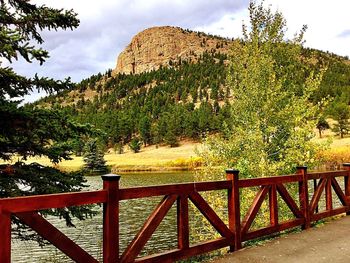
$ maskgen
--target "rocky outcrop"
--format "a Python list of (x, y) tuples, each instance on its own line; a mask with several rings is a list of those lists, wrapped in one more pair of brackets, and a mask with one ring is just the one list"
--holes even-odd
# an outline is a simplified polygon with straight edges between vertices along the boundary
[(126, 48), (118, 57), (116, 67), (112, 73), (114, 75), (118, 73), (132, 74), (136, 74), (158, 69), (161, 66), (171, 66), (173, 62), (181, 60), (194, 61), (205, 51), (227, 53), (228, 51), (229, 41), (224, 39), (207, 35), (203, 33), (199, 33), (186, 30), (176, 27), (165, 26), (163, 27), (155, 27), (147, 29), (134, 36), (131, 42)]

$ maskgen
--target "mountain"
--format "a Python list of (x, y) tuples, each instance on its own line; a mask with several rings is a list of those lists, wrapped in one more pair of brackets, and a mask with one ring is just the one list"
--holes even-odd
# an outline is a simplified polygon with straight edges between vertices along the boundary
[(230, 40), (212, 36), (199, 32), (195, 32), (176, 27), (165, 26), (163, 27), (154, 27), (144, 30), (133, 37), (131, 43), (119, 55), (116, 68), (113, 70), (112, 75), (115, 76), (120, 73), (131, 74), (137, 74), (158, 69), (162, 66), (171, 66), (172, 63), (181, 60), (186, 60), (196, 62), (199, 56), (205, 52), (228, 53)]
[[(105, 73), (99, 73), (88, 78), (77, 84), (75, 89), (44, 98), (34, 105), (42, 107), (48, 107), (61, 109), (78, 122), (91, 124), (103, 131), (105, 135), (101, 136), (101, 140), (109, 147), (115, 146), (119, 148), (128, 143), (134, 138), (138, 138), (146, 144), (167, 144), (175, 146), (180, 138), (189, 138), (197, 140), (209, 133), (218, 133), (230, 128), (231, 122), (230, 104), (233, 100), (230, 94), (230, 90), (225, 85), (227, 64), (230, 53), (230, 46), (233, 40), (174, 27), (154, 27), (143, 31), (136, 35), (118, 58), (116, 68)], [(328, 64), (328, 69), (325, 74), (319, 90), (315, 94), (313, 99), (315, 103), (326, 97), (350, 96), (350, 64), (348, 59), (333, 54), (311, 49), (303, 49), (303, 56), (307, 62), (317, 70), (320, 65)]]

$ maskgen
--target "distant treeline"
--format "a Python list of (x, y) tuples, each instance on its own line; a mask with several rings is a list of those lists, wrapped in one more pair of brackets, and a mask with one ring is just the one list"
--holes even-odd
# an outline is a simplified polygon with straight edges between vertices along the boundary
[[(231, 127), (230, 118), (231, 114), (230, 103), (234, 103), (234, 99), (230, 95), (229, 89), (225, 87), (227, 55), (213, 52), (207, 52), (197, 58), (196, 63), (178, 60), (169, 62), (169, 67), (163, 67), (153, 71), (135, 75), (119, 74), (113, 77), (110, 70), (103, 74), (100, 73), (82, 81), (74, 88), (80, 92), (73, 95), (69, 91), (53, 96), (47, 97), (36, 103), (60, 109), (79, 123), (89, 123), (104, 132), (100, 137), (101, 141), (108, 147), (121, 147), (136, 138), (145, 144), (159, 144), (163, 143), (175, 146), (180, 138), (190, 138), (196, 140), (209, 133), (220, 133)], [(326, 65), (328, 69), (325, 74), (320, 88), (314, 95), (314, 104), (326, 97), (332, 98), (345, 97), (350, 103), (350, 63), (345, 58), (311, 49), (304, 49), (304, 55), (317, 70), (322, 65)], [(87, 98), (85, 91), (93, 90), (94, 97)]]

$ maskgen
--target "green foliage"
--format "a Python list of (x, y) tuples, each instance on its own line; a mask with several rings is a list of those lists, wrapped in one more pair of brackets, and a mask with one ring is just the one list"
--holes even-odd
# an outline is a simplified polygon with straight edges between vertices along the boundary
[(171, 147), (175, 147), (179, 146), (179, 143), (177, 138), (175, 134), (174, 133), (173, 129), (172, 128), (170, 129), (166, 132), (164, 140), (165, 140), (166, 144), (167, 144)]
[(129, 145), (130, 149), (135, 153), (138, 153), (140, 151), (141, 147), (141, 141), (136, 137), (135, 137), (130, 141)]
[(84, 152), (84, 147), (85, 143), (83, 139), (81, 138), (77, 138), (73, 140), (72, 141), (72, 149), (75, 156), (82, 156)]
[[(249, 7), (250, 25), (243, 27), (243, 43), (234, 43), (232, 47), (232, 54), (228, 71), (227, 84), (234, 99), (231, 108), (231, 125), (223, 124), (223, 134), (207, 138), (204, 147), (199, 153), (205, 165), (204, 169), (196, 175), (199, 180), (217, 180), (223, 177), (225, 168), (234, 167), (240, 170), (239, 176), (244, 178), (269, 176), (291, 173), (297, 164), (311, 165), (315, 163), (315, 154), (319, 146), (310, 141), (314, 136), (313, 130), (315, 126), (319, 111), (319, 105), (312, 104), (311, 100), (312, 96), (319, 86), (322, 79), (323, 70), (315, 73), (303, 59), (301, 55), (302, 36), (305, 28), (293, 40), (285, 40), (286, 22), (281, 13), (272, 13), (270, 9), (265, 9), (262, 4), (251, 2)], [(241, 210), (243, 215), (247, 212), (258, 190), (257, 188), (242, 189), (241, 196)], [(269, 214), (268, 203), (264, 201), (257, 217), (254, 221), (253, 228), (257, 229), (269, 223)], [(211, 193), (206, 195), (206, 199), (217, 208), (225, 207), (219, 193)], [(288, 208), (282, 208), (281, 217), (288, 218)], [(291, 189), (290, 194), (297, 193), (295, 189)]]
[(322, 138), (322, 133), (323, 131), (328, 129), (330, 128), (329, 124), (326, 120), (324, 116), (321, 116), (318, 120), (317, 125), (316, 123), (316, 127), (319, 131), (319, 137)]
[[(85, 183), (86, 181), (81, 172), (72, 172), (70, 173), (62, 172), (50, 167), (46, 167), (36, 163), (33, 163), (28, 165), (18, 162), (12, 165), (0, 165), (0, 181), (1, 185), (0, 192), (0, 198), (11, 197), (34, 194), (45, 194), (66, 192), (79, 191), (86, 187)], [(95, 214), (88, 206), (81, 206), (77, 207), (65, 208), (40, 211), (41, 214), (46, 215), (55, 215), (64, 218), (68, 226), (74, 226), (73, 217), (80, 219), (90, 217)], [(30, 234), (17, 219), (13, 218), (12, 232), (15, 236), (15, 237), (27, 240), (30, 239), (34, 239), (38, 241), (42, 241), (39, 237), (34, 234)]]
[[(229, 102), (233, 101), (232, 93), (229, 86), (225, 85), (227, 69), (228, 56), (214, 49), (197, 56), (195, 61), (189, 61), (185, 59), (172, 59), (170, 67), (162, 67), (153, 71), (130, 75), (120, 74), (112, 75), (110, 70), (103, 74), (99, 73), (88, 78), (76, 85), (76, 89), (80, 94), (68, 94), (67, 90), (56, 95), (47, 97), (37, 103), (47, 105), (53, 108), (62, 109), (79, 123), (90, 123), (101, 130), (105, 131), (108, 136), (99, 138), (111, 147), (116, 144), (128, 144), (134, 135), (139, 136), (145, 145), (152, 144), (169, 144), (167, 134), (177, 138), (189, 138), (196, 140), (213, 133), (223, 133), (232, 126), (231, 113)], [(328, 69), (323, 74), (320, 85), (312, 91), (310, 99), (315, 105), (321, 102), (326, 98), (349, 94), (350, 80), (350, 65), (345, 58), (337, 55), (294, 45), (293, 40), (281, 42), (282, 35), (278, 33), (273, 41), (276, 49), (270, 47), (273, 58), (280, 67), (274, 66), (276, 77), (283, 84), (290, 88), (294, 85), (295, 95), (299, 97), (304, 93), (303, 88), (306, 76), (311, 76), (312, 71), (317, 72), (327, 64)], [(222, 46), (230, 44), (237, 47), (243, 45), (244, 41), (221, 39)], [(204, 45), (209, 39), (218, 37), (196, 32)], [(95, 91), (94, 98), (89, 98), (84, 92), (88, 89)], [(295, 57), (289, 62), (290, 53), (296, 51), (299, 55), (299, 62)], [(168, 126), (174, 126), (166, 122), (177, 122), (172, 132), (167, 132)], [(240, 58), (242, 54), (236, 54), (231, 52), (231, 56)], [(66, 102), (69, 105), (62, 108), (62, 102)], [(240, 52), (241, 48), (235, 48), (233, 52)], [(269, 34), (265, 32), (262, 40)]]
[(350, 129), (350, 124), (349, 120), (350, 116), (350, 112), (349, 105), (346, 103), (341, 99), (336, 99), (331, 105), (329, 109), (329, 113), (332, 118), (337, 122), (333, 127), (333, 131), (342, 138), (347, 134), (349, 133)]
[[(163, 143), (168, 144), (174, 140), (168, 140), (167, 137), (186, 137), (197, 139), (207, 132), (217, 132), (221, 130), (220, 121), (229, 121), (229, 117), (225, 112), (221, 112), (218, 101), (226, 99), (223, 89), (226, 73), (223, 61), (227, 59), (226, 55), (213, 52), (201, 54), (198, 58), (198, 63), (189, 63), (185, 60), (174, 62), (171, 68), (163, 68), (153, 71), (135, 75), (127, 75), (121, 74), (107, 78), (108, 74), (92, 77), (83, 81), (77, 85), (77, 89), (84, 91), (89, 88), (93, 90), (92, 84), (99, 86), (101, 91), (93, 100), (85, 99), (83, 93), (77, 102), (63, 108), (66, 114), (73, 117), (77, 122), (89, 123), (106, 132), (108, 136), (106, 143), (119, 144), (128, 144), (135, 133), (147, 145), (153, 143), (159, 144)], [(49, 103), (53, 107), (61, 108), (58, 102), (67, 100), (67, 93), (60, 93), (59, 95), (46, 97), (38, 103)], [(203, 100), (198, 102), (199, 93), (202, 93)], [(208, 89), (214, 90), (213, 95), (209, 95)], [(168, 125), (173, 130), (167, 133)], [(194, 102), (199, 103), (196, 108)], [(215, 110), (212, 104), (216, 105)]]
[[(101, 130), (105, 131), (108, 136), (101, 139), (111, 147), (115, 144), (128, 144), (135, 133), (146, 144), (168, 144), (167, 133), (168, 122), (176, 121), (176, 126), (172, 137), (181, 138), (185, 137), (197, 140), (210, 133), (221, 133), (232, 126), (230, 104), (232, 96), (229, 86), (225, 84), (227, 69), (227, 55), (214, 52), (206, 52), (198, 57), (196, 63), (190, 63), (185, 60), (173, 61), (171, 68), (163, 67), (157, 70), (134, 75), (118, 74), (112, 77), (110, 69), (104, 74), (94, 75), (78, 84), (76, 88), (82, 94), (73, 96), (64, 91), (57, 95), (44, 98), (36, 104), (47, 104), (56, 109), (62, 110), (78, 122), (83, 123), (90, 123)], [(309, 49), (304, 49), (300, 46), (291, 48), (292, 44), (288, 42), (275, 44), (279, 46), (272, 54), (277, 64), (281, 65), (281, 69), (288, 69), (286, 73), (281, 72), (276, 66), (276, 75), (281, 81), (283, 73), (285, 78), (282, 83), (290, 87), (295, 84), (295, 95), (303, 94), (302, 88), (306, 77), (313, 71), (317, 72), (327, 64), (329, 69), (324, 72), (324, 76), (319, 87), (313, 90), (311, 99), (314, 104), (321, 102), (326, 98), (338, 96), (349, 93), (350, 81), (347, 77), (350, 66), (344, 63), (344, 58), (331, 54)], [(289, 61), (288, 57), (291, 50), (298, 50), (300, 61)], [(83, 96), (86, 89), (96, 90), (96, 94), (93, 99), (88, 99)], [(245, 42), (231, 42), (237, 47)], [(70, 104), (62, 108), (62, 102)], [(240, 48), (236, 48), (234, 52), (240, 52)], [(233, 58), (237, 56), (232, 53)]]
[(312, 94), (318, 89), (321, 82), (324, 70), (315, 73), (301, 56), (303, 34), (305, 27), (291, 40), (285, 40), (286, 22), (281, 13), (272, 13), (270, 9), (265, 9), (262, 4), (258, 5), (251, 3), (249, 7), (250, 17), (250, 32), (245, 25), (243, 31), (244, 38), (242, 44), (234, 43), (232, 47), (232, 56), (230, 62), (227, 83), (231, 90), (234, 100), (232, 107), (232, 127), (225, 133), (226, 138), (217, 137), (207, 140), (207, 151), (203, 153), (203, 159), (227, 167), (233, 166), (239, 169), (243, 177), (258, 177), (289, 173), (299, 164), (313, 165), (316, 161), (314, 157), (319, 146), (315, 145), (311, 140), (314, 136), (313, 129), (316, 125), (316, 121), (318, 117), (319, 107), (311, 103)]
[(335, 55), (314, 50), (312, 51), (307, 49), (304, 50), (305, 56), (311, 57), (319, 62), (314, 65), (315, 68), (324, 63), (328, 65), (328, 68), (323, 78), (319, 89), (315, 92), (313, 96), (313, 100), (315, 103), (323, 98), (331, 97), (332, 98), (347, 96), (348, 100), (346, 103), (350, 103), (350, 97), (349, 99), (350, 89), (350, 65), (349, 60)]
[(91, 139), (86, 143), (84, 157), (83, 159), (85, 164), (84, 163), (84, 168), (86, 171), (94, 173), (95, 172), (102, 173), (107, 172), (107, 169), (106, 162), (104, 159), (104, 152), (99, 148), (98, 143), (96, 139)]
[[(82, 125), (78, 125), (59, 110), (49, 110), (31, 106), (21, 106), (20, 101), (22, 96), (30, 94), (33, 90), (44, 91), (51, 93), (67, 90), (71, 90), (74, 86), (69, 79), (62, 81), (56, 81), (52, 79), (37, 76), (30, 78), (18, 75), (11, 67), (0, 66), (0, 158), (5, 161), (11, 161), (16, 158), (18, 162), (14, 164), (0, 165), (0, 197), (23, 195), (44, 194), (55, 192), (63, 192), (78, 191), (82, 189), (85, 181), (82, 175), (78, 173), (65, 173), (54, 168), (46, 167), (36, 164), (26, 164), (21, 161), (33, 156), (47, 156), (53, 163), (57, 163), (63, 159), (69, 159), (73, 146), (73, 141), (79, 138), (82, 134), (90, 133), (90, 128)], [(1, 1), (0, 8), (0, 61), (10, 61), (17, 60), (21, 57), (28, 62), (37, 61), (41, 64), (48, 58), (48, 52), (37, 46), (44, 42), (40, 34), (42, 30), (74, 29), (80, 24), (73, 11), (60, 10), (34, 4), (28, 1), (17, 0)], [(55, 215), (65, 219), (68, 225), (72, 225), (72, 217), (82, 219), (93, 214), (87, 207), (55, 209), (48, 211), (43, 211), (39, 213)], [(15, 219), (14, 226), (17, 237), (27, 239), (33, 237), (27, 235), (22, 225)]]
[(145, 145), (150, 144), (152, 140), (151, 135), (151, 121), (149, 117), (147, 116), (145, 116), (141, 118), (139, 124), (139, 130), (141, 138)]

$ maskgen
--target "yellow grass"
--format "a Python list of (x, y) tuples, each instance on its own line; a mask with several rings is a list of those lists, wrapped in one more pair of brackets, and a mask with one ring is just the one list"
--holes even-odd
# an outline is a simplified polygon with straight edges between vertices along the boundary
[[(196, 157), (195, 151), (196, 147), (200, 145), (200, 143), (189, 142), (182, 142), (179, 147), (172, 148), (168, 146), (162, 146), (158, 147), (154, 146), (143, 147), (139, 153), (134, 153), (125, 147), (125, 152), (122, 154), (116, 154), (112, 149), (105, 155), (105, 159), (108, 165), (117, 168), (113, 170), (127, 170), (131, 169), (136, 170), (142, 170), (151, 167), (155, 169), (165, 167), (183, 167), (184, 165), (191, 166), (198, 166), (198, 157)], [(77, 170), (83, 166), (83, 158), (74, 156), (74, 160), (62, 161), (57, 167), (63, 170)], [(37, 162), (44, 165), (52, 165), (47, 158), (41, 158), (30, 158), (27, 162)]]
[[(158, 147), (154, 146), (142, 147), (141, 151), (135, 154), (126, 146), (124, 154), (116, 154), (111, 148), (105, 157), (108, 166), (113, 167), (112, 171), (145, 170), (179, 169), (186, 168), (195, 168), (201, 165), (201, 159), (196, 155), (195, 150), (202, 144), (189, 141), (182, 141), (179, 147), (172, 148), (168, 146), (162, 146)], [(314, 140), (318, 142), (324, 142), (328, 140), (332, 141), (330, 149), (323, 152), (319, 153), (319, 158), (321, 158), (327, 163), (333, 163), (350, 162), (350, 136), (341, 139), (330, 130), (326, 130), (321, 138), (319, 138), (318, 131), (314, 130), (317, 135)], [(73, 160), (63, 161), (56, 167), (63, 170), (79, 170), (83, 165), (83, 158), (73, 156)], [(31, 158), (26, 162), (37, 162), (44, 165), (53, 165), (47, 158)]]
[[(327, 140), (331, 140), (331, 146), (330, 144), (331, 149), (342, 147), (349, 147), (350, 145), (350, 135), (348, 135), (343, 138), (342, 139), (329, 129), (328, 129), (322, 133), (322, 138), (319, 138), (319, 134), (317, 129), (315, 129), (316, 138), (315, 136), (314, 140), (317, 142), (326, 142)], [(327, 119), (327, 121), (330, 125), (332, 128), (335, 123), (335, 121), (331, 119)]]
[[(323, 133), (322, 138), (319, 138), (318, 132), (314, 140), (318, 142), (325, 142), (329, 139), (331, 141), (329, 149), (319, 152), (317, 158), (321, 160), (322, 163), (328, 168), (340, 169), (343, 162), (350, 162), (350, 136), (348, 135), (343, 138), (341, 138), (335, 134), (329, 129)], [(334, 121), (330, 119), (326, 120), (328, 121), (332, 127), (334, 125)]]

